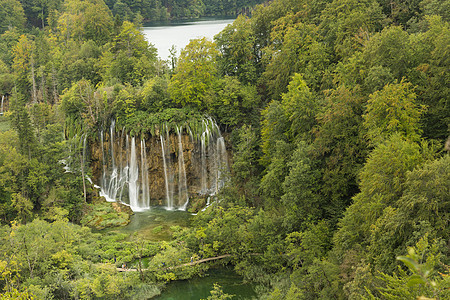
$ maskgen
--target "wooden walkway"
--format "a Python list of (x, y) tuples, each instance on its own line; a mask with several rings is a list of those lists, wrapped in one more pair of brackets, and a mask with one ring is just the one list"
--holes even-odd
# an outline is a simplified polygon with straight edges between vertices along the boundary
[[(191, 262), (183, 264), (178, 265), (176, 266), (166, 268), (168, 269), (172, 269), (181, 267), (194, 265), (210, 261), (221, 259), (228, 257), (232, 257), (231, 256), (230, 254), (226, 254), (220, 256), (207, 258), (198, 260)], [(134, 271), (138, 271), (138, 269), (132, 268), (117, 268), (117, 271), (120, 272)], [(142, 269), (142, 271), (145, 271), (149, 269), (147, 269)]]

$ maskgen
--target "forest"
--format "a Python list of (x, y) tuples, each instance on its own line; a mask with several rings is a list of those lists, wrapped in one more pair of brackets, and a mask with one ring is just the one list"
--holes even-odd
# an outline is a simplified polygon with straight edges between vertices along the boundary
[[(161, 293), (170, 282), (200, 276), (216, 264), (227, 264), (255, 286), (259, 299), (450, 299), (450, 49), (450, 0), (275, 0), (258, 5), (258, 1), (114, 1), (92, 0), (38, 1), (0, 0), (0, 250), (0, 299), (149, 299)], [(110, 129), (111, 120), (130, 137), (142, 137), (175, 134), (184, 124), (207, 117), (216, 122), (224, 137), (230, 157), (230, 169), (224, 185), (203, 212), (192, 203), (190, 209), (196, 213), (189, 226), (171, 226), (169, 239), (153, 240), (137, 232), (131, 235), (112, 231), (104, 232), (93, 226), (91, 220), (103, 215), (104, 227), (126, 225), (131, 214), (105, 201), (89, 178), (96, 178), (88, 148), (100, 142), (98, 132)], [(154, 46), (147, 42), (140, 30), (143, 21), (159, 20), (243, 13), (213, 39), (193, 39), (179, 55), (161, 61)], [(193, 257), (211, 257), (230, 254), (223, 262), (175, 267)], [(138, 272), (127, 272), (126, 277), (116, 270), (124, 262), (135, 265)], [(228, 299), (232, 297), (216, 286), (208, 299)]]

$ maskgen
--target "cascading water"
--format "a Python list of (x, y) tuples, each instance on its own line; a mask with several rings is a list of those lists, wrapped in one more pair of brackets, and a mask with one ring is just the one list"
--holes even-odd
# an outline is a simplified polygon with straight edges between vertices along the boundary
[(129, 203), (133, 211), (139, 210), (140, 206), (138, 201), (139, 193), (139, 181), (138, 183), (139, 175), (139, 170), (136, 155), (135, 137), (132, 137), (130, 156), (129, 179), (128, 186), (129, 184)]
[(194, 134), (188, 126), (176, 127), (172, 136), (167, 126), (163, 126), (158, 137), (150, 137), (147, 143), (143, 138), (139, 141), (137, 137), (131, 137), (123, 130), (116, 131), (115, 124), (112, 120), (109, 130), (100, 133), (101, 153), (99, 157), (102, 161), (99, 168), (101, 195), (105, 196), (108, 201), (118, 201), (128, 205), (135, 211), (149, 209), (151, 205), (164, 205), (168, 210), (177, 209), (186, 210), (191, 195), (196, 194), (206, 196), (215, 195), (224, 184), (224, 172), (228, 170), (227, 155), (224, 140), (216, 123), (211, 118), (203, 120), (201, 130)]
[(168, 209), (173, 209), (173, 202), (172, 193), (170, 187), (170, 182), (168, 166), (167, 153), (165, 149), (167, 148), (165, 145), (165, 141), (162, 133), (160, 136), (161, 143), (161, 147), (163, 166), (164, 170), (165, 186), (166, 197), (167, 203), (166, 202), (167, 208)]
[(178, 176), (179, 181), (178, 185), (179, 195), (179, 204), (184, 203), (181, 208), (182, 210), (186, 210), (186, 209), (189, 199), (187, 187), (187, 179), (184, 158), (182, 141), (181, 132), (182, 128), (177, 127), (178, 145), (178, 160), (179, 178)]
[(142, 185), (141, 183), (142, 189), (142, 202), (140, 207), (146, 209), (150, 208), (150, 198), (148, 173), (148, 165), (146, 153), (146, 146), (145, 141), (143, 138), (141, 141), (141, 173)]
[(150, 208), (150, 199), (148, 173), (146, 172), (148, 168), (147, 158), (145, 148), (145, 141), (141, 139), (140, 143), (136, 143), (136, 137), (131, 137), (131, 143), (129, 135), (124, 133), (122, 129), (118, 135), (118, 139), (116, 139), (115, 122), (113, 121), (110, 126), (109, 135), (110, 142), (108, 143), (109, 151), (105, 151), (104, 134), (100, 133), (102, 153), (102, 172), (100, 188), (101, 188), (101, 195), (105, 197), (108, 201), (119, 201), (129, 205), (133, 211), (141, 211)]
[(1, 108), (0, 115), (3, 115), (4, 109), (4, 95), (2, 95), (1, 104)]
[(204, 128), (200, 141), (201, 155), (201, 189), (200, 193), (204, 195), (215, 195), (221, 187), (223, 187), (225, 179), (223, 173), (228, 170), (228, 160), (224, 140), (220, 133), (220, 130), (216, 123), (210, 118), (204, 120), (203, 124)]
[(226, 178), (223, 177), (229, 172), (228, 165), (228, 159), (227, 155), (225, 142), (223, 137), (219, 137), (217, 140), (217, 156), (218, 156), (216, 160), (217, 165), (216, 168), (217, 172), (216, 183), (216, 193), (224, 186)]

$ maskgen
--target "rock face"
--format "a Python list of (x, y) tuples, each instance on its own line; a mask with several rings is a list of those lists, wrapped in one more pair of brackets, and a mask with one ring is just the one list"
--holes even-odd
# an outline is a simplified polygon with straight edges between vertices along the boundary
[(225, 175), (228, 171), (228, 156), (224, 139), (215, 123), (208, 121), (200, 133), (193, 135), (188, 128), (177, 127), (171, 131), (167, 129), (154, 136), (148, 134), (141, 137), (132, 137), (122, 130), (116, 130), (113, 122), (108, 131), (100, 133), (99, 143), (91, 145), (91, 165), (93, 170), (94, 180), (101, 188), (102, 194), (109, 201), (118, 201), (130, 205), (133, 211), (143, 210), (155, 205), (162, 205), (170, 209), (186, 209), (190, 195), (214, 195), (224, 184)]

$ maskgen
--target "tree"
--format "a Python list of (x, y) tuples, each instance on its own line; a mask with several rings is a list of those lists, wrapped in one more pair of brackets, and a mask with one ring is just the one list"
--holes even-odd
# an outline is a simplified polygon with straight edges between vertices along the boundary
[(0, 214), (3, 222), (8, 223), (14, 219), (17, 213), (12, 202), (12, 195), (15, 194), (21, 193), (26, 180), (25, 180), (27, 164), (26, 158), (16, 148), (19, 143), (17, 133), (13, 131), (8, 131), (0, 134), (0, 182)]
[(364, 125), (368, 131), (367, 136), (371, 143), (375, 145), (389, 138), (389, 136), (395, 133), (400, 133), (410, 140), (415, 141), (419, 140), (421, 134), (420, 123), (420, 118), (425, 109), (424, 105), (417, 105), (415, 101), (417, 95), (413, 92), (411, 84), (403, 80), (399, 83), (389, 84), (384, 87), (382, 91), (377, 91), (369, 96), (366, 112), (363, 116), (364, 120)]
[(239, 126), (243, 124), (253, 125), (255, 126), (259, 124), (259, 110), (261, 98), (258, 94), (255, 86), (249, 84), (245, 85), (240, 82), (237, 77), (225, 76), (225, 77), (217, 80), (213, 88), (213, 90), (205, 99), (205, 104), (207, 105), (209, 113), (214, 116), (219, 120), (221, 124), (232, 127)]
[[(447, 192), (450, 187), (449, 169), (450, 156), (447, 155), (436, 160), (429, 161), (422, 168), (417, 168), (408, 174), (404, 185), (405, 189), (400, 199), (390, 207), (385, 208), (382, 215), (371, 228), (369, 252), (374, 265), (381, 266), (383, 270), (393, 270), (395, 265), (395, 256), (402, 251), (406, 245), (412, 245), (419, 242), (422, 237), (427, 236), (429, 240), (446, 241), (450, 238), (450, 232), (446, 229), (448, 226), (450, 198)], [(448, 250), (443, 246), (443, 254), (448, 256)]]
[[(405, 256), (399, 256), (396, 258), (408, 267), (409, 272), (407, 272), (399, 266), (397, 272), (391, 275), (383, 272), (379, 275), (380, 282), (376, 287), (378, 293), (382, 295), (384, 299), (434, 299), (447, 299), (450, 295), (449, 288), (449, 266), (442, 263), (443, 255), (438, 251), (439, 246), (437, 242), (429, 243), (427, 234), (416, 243), (414, 247), (408, 247), (408, 254)], [(368, 299), (377, 299), (371, 292)], [(443, 265), (442, 273), (437, 270), (442, 268), (438, 265)]]
[(421, 120), (423, 126), (424, 136), (441, 140), (445, 140), (449, 134), (450, 114), (450, 77), (446, 70), (450, 63), (448, 52), (450, 36), (450, 27), (448, 22), (444, 22), (440, 17), (433, 16), (425, 18), (425, 24), (430, 29), (422, 34), (415, 35), (411, 43), (411, 48), (416, 49), (414, 56), (416, 59), (416, 71), (411, 78), (411, 82), (417, 87), (416, 92), (418, 95), (418, 102), (427, 105), (427, 110)]
[(366, 0), (362, 1), (350, 0), (335, 0), (325, 6), (327, 7), (322, 11), (320, 28), (326, 44), (334, 50), (337, 58), (345, 60), (358, 50), (362, 48), (361, 37), (363, 41), (367, 39), (367, 35), (371, 34), (380, 28), (383, 15), (379, 3), (375, 0)]
[(71, 38), (75, 38), (85, 40), (92, 40), (99, 44), (104, 44), (110, 40), (111, 30), (113, 27), (113, 22), (112, 13), (106, 5), (103, 0), (90, 0), (86, 1), (76, 0), (72, 0), (64, 2), (64, 8), (58, 19), (58, 28), (61, 38), (67, 42)]
[(77, 82), (76, 81), (68, 91), (67, 89), (62, 97), (61, 106), (66, 118), (66, 125), (70, 137), (76, 134), (81, 134), (90, 130), (97, 128), (98, 124), (105, 115), (105, 104), (102, 98), (99, 94), (96, 94), (94, 88), (89, 81), (84, 79)]
[(20, 153), (26, 156), (30, 159), (35, 149), (35, 138), (33, 129), (31, 125), (31, 121), (29, 115), (26, 105), (25, 97), (19, 92), (15, 91), (11, 98), (11, 119), (13, 127), (17, 132), (19, 139), (19, 147)]
[(278, 19), (271, 33), (271, 44), (264, 49), (263, 62), (266, 62), (266, 68), (259, 82), (266, 84), (270, 96), (274, 99), (278, 99), (285, 92), (288, 85), (295, 73), (300, 73), (313, 90), (319, 90), (320, 88), (323, 74), (329, 63), (327, 51), (323, 45), (319, 40), (318, 30), (316, 26), (299, 22), (295, 16), (291, 15), (287, 15), (286, 17)]
[(218, 58), (218, 68), (222, 74), (230, 76), (236, 76), (240, 82), (245, 84), (250, 83), (255, 83), (256, 79), (256, 69), (257, 59), (254, 48), (255, 46), (255, 38), (251, 27), (251, 23), (250, 19), (240, 14), (235, 21), (224, 29), (214, 38), (220, 51), (220, 55)]
[(289, 130), (290, 125), (288, 117), (282, 105), (279, 101), (272, 101), (261, 113), (263, 118), (261, 126), (261, 147), (264, 154), (261, 160), (264, 165), (268, 165), (271, 161), (276, 149), (276, 144), (278, 140), (283, 140), (287, 142), (289, 141), (287, 133)]
[(2, 34), (11, 27), (16, 27), (21, 30), (24, 26), (25, 22), (25, 16), (23, 8), (21, 4), (18, 0), (1, 0), (0, 3), (0, 34)]
[(10, 94), (14, 85), (14, 75), (10, 73), (10, 69), (0, 58), (0, 96), (1, 94), (3, 98), (5, 94)]
[(153, 45), (150, 44), (146, 41), (144, 36), (134, 24), (125, 20), (122, 24), (121, 30), (118, 35), (114, 37), (112, 44), (112, 49), (111, 49), (113, 53), (123, 52), (129, 57), (136, 57), (147, 56), (150, 58), (156, 56), (156, 50)]
[(369, 68), (380, 67), (387, 69), (392, 76), (399, 81), (404, 77), (408, 75), (413, 59), (412, 46), (411, 48), (409, 34), (399, 26), (385, 27), (380, 33), (377, 33), (367, 41), (363, 50), (363, 56), (365, 64), (369, 66)]
[(449, 22), (450, 20), (450, 2), (447, 0), (442, 1), (436, 0), (424, 0), (420, 2), (420, 5), (425, 15), (437, 15), (441, 17), (443, 21)]
[(260, 170), (258, 162), (259, 158), (258, 139), (256, 132), (251, 126), (243, 125), (238, 131), (239, 136), (237, 142), (235, 143), (234, 158), (234, 162), (232, 168), (234, 176), (232, 178), (233, 184), (239, 189), (240, 195), (244, 200), (254, 205), (258, 204), (257, 192), (258, 184), (258, 178)]
[(172, 103), (170, 100), (169, 95), (167, 90), (168, 84), (168, 77), (161, 77), (157, 76), (159, 77), (154, 77), (146, 81), (140, 91), (140, 96), (142, 100), (142, 109), (146, 110), (149, 112), (158, 112), (163, 110), (169, 107)]
[(382, 215), (385, 208), (396, 204), (404, 192), (407, 173), (423, 163), (428, 159), (433, 158), (433, 149), (406, 139), (400, 134), (393, 134), (389, 139), (384, 142), (377, 145), (370, 155), (359, 176), (360, 184), (360, 192), (353, 197), (353, 204), (348, 207), (339, 223), (339, 229), (335, 236), (335, 242), (342, 253), (351, 249), (361, 249), (369, 244), (371, 228)]
[(204, 38), (191, 40), (189, 44), (182, 51), (178, 61), (176, 72), (171, 79), (169, 85), (168, 90), (174, 102), (183, 105), (193, 105), (199, 108), (204, 108), (204, 98), (210, 91), (216, 79), (217, 70), (216, 63), (216, 59), (218, 52), (214, 43)]
[[(32, 41), (28, 39), (28, 37), (24, 35), (21, 35), (18, 41), (13, 50), (14, 55), (14, 59), (12, 67), (14, 73), (16, 77), (16, 91), (22, 94), (25, 98), (29, 100), (30, 82), (29, 78), (32, 67), (32, 60), (33, 50), (34, 46)], [(25, 103), (29, 101), (25, 101)]]
[(337, 222), (341, 215), (349, 204), (351, 199), (359, 190), (357, 182), (357, 176), (365, 161), (368, 153), (367, 144), (365, 140), (365, 132), (362, 126), (363, 119), (361, 115), (364, 109), (364, 99), (360, 94), (360, 90), (356, 88), (350, 89), (340, 85), (337, 89), (328, 91), (324, 101), (324, 108), (316, 115), (317, 125), (312, 131), (314, 135), (313, 148), (311, 152), (312, 157), (321, 163), (322, 176), (321, 185), (321, 193), (329, 200), (326, 207), (327, 211), (327, 215)]
[(305, 227), (305, 222), (321, 219), (323, 212), (325, 202), (322, 198), (319, 191), (320, 187), (318, 183), (320, 177), (320, 173), (316, 166), (315, 162), (309, 158), (308, 154), (309, 150), (309, 146), (303, 141), (299, 142), (291, 160), (288, 164), (289, 168), (289, 173), (286, 177), (283, 184), (284, 195), (280, 198), (286, 211), (284, 226), (290, 231), (301, 229)]
[(16, 194), (12, 194), (12, 198), (11, 201), (14, 208), (17, 212), (18, 218), (22, 223), (24, 223), (32, 217), (33, 204), (29, 199), (25, 197), (20, 193), (14, 193)]
[(379, 2), (383, 9), (383, 12), (386, 16), (386, 22), (393, 23), (393, 24), (406, 26), (411, 24), (411, 19), (413, 20), (417, 18), (417, 17), (421, 12), (421, 4), (422, 0), (413, 0), (406, 2), (398, 0), (380, 0)]
[(296, 73), (292, 78), (289, 84), (287, 93), (283, 94), (281, 104), (290, 123), (290, 127), (287, 133), (290, 140), (310, 140), (310, 132), (316, 123), (316, 116), (319, 111), (320, 103), (318, 99), (312, 93), (304, 80), (302, 75)]
[(292, 158), (285, 155), (293, 151), (293, 146), (282, 140), (276, 140), (275, 152), (272, 154), (270, 164), (266, 167), (264, 176), (261, 178), (260, 188), (266, 208), (271, 208), (278, 209), (283, 206), (280, 202), (281, 198), (284, 194), (283, 183), (289, 172), (289, 168), (288, 165)]
[(154, 76), (156, 72), (156, 64), (157, 56), (155, 47), (147, 42), (144, 36), (133, 23), (126, 21), (122, 25), (120, 32), (115, 36), (111, 45), (110, 51), (104, 52), (100, 62), (102, 69), (103, 81), (107, 82), (111, 81), (114, 82), (114, 79), (119, 79), (123, 83), (128, 83), (134, 86), (140, 85), (147, 80)]

